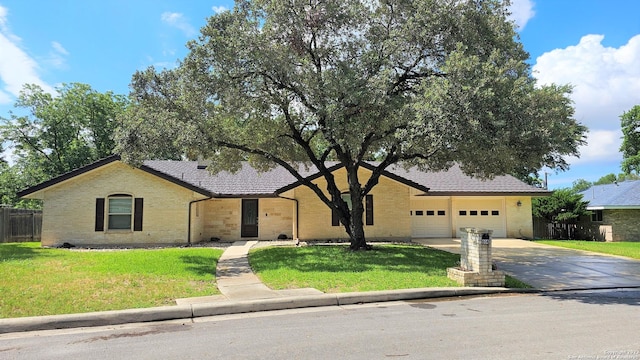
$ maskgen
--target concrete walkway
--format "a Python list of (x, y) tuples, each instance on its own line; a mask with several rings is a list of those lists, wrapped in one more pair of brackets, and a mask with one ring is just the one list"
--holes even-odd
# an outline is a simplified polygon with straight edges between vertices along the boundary
[[(546, 245), (530, 241), (514, 239), (493, 239), (492, 255), (497, 267), (520, 280), (540, 290), (556, 290), (640, 287), (640, 261), (632, 259)], [(460, 239), (420, 239), (414, 241), (428, 246), (455, 253), (460, 253)]]
[(222, 300), (248, 300), (267, 299), (292, 296), (316, 295), (323, 294), (320, 290), (309, 288), (285, 290), (273, 290), (263, 284), (260, 280), (253, 272), (248, 261), (248, 251), (259, 241), (237, 241), (227, 248), (218, 261), (216, 272), (216, 280), (217, 286), (222, 295), (198, 297), (194, 298), (177, 299), (177, 305), (205, 303)]

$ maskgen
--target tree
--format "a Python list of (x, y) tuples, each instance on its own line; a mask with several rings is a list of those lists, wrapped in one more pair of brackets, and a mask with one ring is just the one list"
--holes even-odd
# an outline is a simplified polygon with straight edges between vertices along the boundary
[(551, 222), (569, 223), (577, 221), (580, 216), (591, 214), (586, 209), (588, 202), (582, 200), (582, 196), (573, 189), (566, 188), (553, 191), (552, 195), (547, 197), (532, 198), (532, 212), (535, 217), (543, 218)]
[[(125, 161), (136, 163), (157, 151), (158, 145), (179, 145), (184, 153), (212, 160), (211, 171), (238, 170), (241, 160), (247, 160), (262, 170), (280, 164), (311, 190), (336, 213), (349, 236), (352, 250), (367, 249), (362, 219), (364, 198), (378, 182), (384, 170), (395, 164), (417, 166), (423, 170), (443, 170), (458, 162), (466, 173), (481, 177), (549, 168), (567, 169), (564, 155), (577, 155), (577, 146), (583, 143), (586, 128), (574, 120), (568, 86), (537, 86), (512, 23), (507, 20), (508, 1), (489, 0), (341, 1), (294, 1), (238, 0), (233, 10), (210, 16), (198, 39), (188, 43), (189, 53), (176, 69), (157, 71), (152, 67), (133, 75), (131, 98), (134, 105), (119, 135), (119, 148)], [(347, 172), (351, 209), (344, 199), (325, 163), (326, 159), (337, 159)], [(317, 169), (327, 183), (325, 190), (300, 175), (297, 162), (301, 160)], [(378, 158), (369, 177), (361, 178), (357, 172), (365, 160)], [(160, 134), (168, 134), (164, 141), (157, 141)]]
[[(86, 84), (72, 83), (56, 88), (56, 95), (47, 93), (37, 85), (25, 85), (14, 106), (26, 115), (19, 116), (10, 111), (8, 118), (0, 118), (2, 122), (0, 130), (6, 143), (13, 148), (14, 163), (11, 167), (11, 174), (21, 185), (28, 186), (54, 177), (112, 154), (115, 146), (113, 134), (117, 124), (117, 116), (125, 110), (128, 105), (127, 97), (109, 92), (99, 93)], [(16, 202), (15, 193), (6, 196)]]
[(636, 105), (630, 110), (624, 113), (620, 116), (623, 135), (623, 141), (620, 149), (623, 153), (623, 160), (621, 165), (623, 172), (629, 174), (635, 171), (636, 175), (640, 174), (640, 105)]
[(593, 183), (588, 181), (584, 179), (576, 179), (572, 184), (572, 189), (576, 192), (581, 192), (590, 188), (593, 184)]

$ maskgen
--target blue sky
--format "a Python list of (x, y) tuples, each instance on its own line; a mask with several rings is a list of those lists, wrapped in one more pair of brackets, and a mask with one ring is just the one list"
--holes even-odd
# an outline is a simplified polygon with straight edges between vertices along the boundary
[[(172, 67), (186, 55), (185, 42), (196, 37), (207, 17), (233, 6), (232, 1), (200, 0), (115, 0), (107, 1), (85, 0), (47, 1), (31, 0), (0, 0), (0, 116), (7, 117), (23, 84), (36, 83), (49, 91), (63, 83), (77, 82), (90, 84), (96, 90), (126, 94), (133, 73), (152, 65), (158, 68)], [(571, 169), (566, 172), (549, 174), (549, 188), (569, 186), (576, 179), (596, 180), (607, 173), (619, 173), (621, 136), (619, 116), (640, 102), (640, 0), (514, 0), (512, 6), (513, 18), (518, 25), (522, 43), (531, 56), (530, 62), (540, 83), (572, 84), (575, 88), (572, 96), (576, 110), (576, 118), (589, 127), (588, 145), (581, 149), (581, 157), (570, 159)]]

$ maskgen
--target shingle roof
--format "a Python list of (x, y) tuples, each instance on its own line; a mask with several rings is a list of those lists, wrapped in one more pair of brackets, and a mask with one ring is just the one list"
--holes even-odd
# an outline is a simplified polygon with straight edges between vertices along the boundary
[[(268, 171), (261, 173), (245, 162), (239, 171), (234, 174), (224, 171), (212, 175), (207, 169), (199, 168), (197, 161), (187, 161), (153, 160), (144, 162), (144, 166), (151, 168), (209, 191), (213, 196), (236, 196), (247, 195), (274, 196), (277, 190), (287, 185), (296, 181), (295, 177), (281, 167), (276, 167)], [(304, 173), (306, 169), (302, 168), (300, 170)]]
[[(263, 197), (274, 196), (288, 189), (300, 186), (295, 177), (284, 168), (279, 166), (261, 173), (245, 162), (239, 171), (233, 174), (224, 170), (214, 175), (207, 170), (199, 166), (197, 161), (147, 160), (142, 164), (141, 169), (179, 185), (208, 196), (219, 197), (241, 197), (246, 196)], [(498, 176), (491, 180), (484, 181), (465, 175), (459, 167), (455, 166), (447, 171), (439, 172), (423, 172), (415, 168), (405, 170), (399, 167), (393, 167), (384, 172), (385, 176), (432, 195), (452, 195), (456, 194), (471, 195), (510, 195), (522, 194), (544, 196), (550, 192), (526, 184), (511, 176)], [(19, 192), (18, 196), (25, 196), (120, 159), (118, 156), (111, 156)], [(305, 168), (302, 164), (298, 170), (303, 177), (317, 177), (318, 173), (315, 167)], [(339, 168), (339, 163), (332, 162), (326, 164), (330, 170)], [(371, 163), (362, 166), (371, 169), (377, 164)]]
[[(297, 185), (296, 179), (285, 168), (277, 167), (261, 174), (248, 164), (243, 162), (241, 170), (234, 174), (224, 171), (212, 176), (206, 169), (198, 169), (197, 162), (187, 161), (145, 161), (144, 165), (207, 190), (219, 196), (258, 195), (272, 195)], [(407, 171), (399, 167), (390, 168), (385, 175), (394, 179), (424, 191), (428, 189), (429, 194), (442, 195), (460, 194), (475, 195), (490, 193), (495, 194), (519, 194), (546, 195), (549, 191), (531, 186), (509, 175), (498, 176), (491, 180), (482, 180), (465, 175), (457, 165), (447, 171), (439, 172), (423, 172), (416, 168), (411, 168)], [(301, 175), (305, 176), (312, 176), (318, 174), (314, 167), (307, 169), (300, 167)], [(327, 164), (329, 168), (339, 164), (333, 162)]]
[(583, 195), (583, 200), (590, 202), (587, 209), (595, 210), (599, 209), (626, 208), (640, 208), (640, 180), (633, 181), (626, 181), (612, 184), (596, 185), (579, 193)]
[(429, 187), (429, 194), (436, 195), (451, 195), (458, 194), (463, 195), (484, 194), (488, 193), (497, 194), (510, 194), (515, 195), (519, 194), (544, 195), (549, 194), (549, 191), (529, 185), (510, 175), (497, 176), (490, 180), (484, 180), (472, 177), (463, 173), (459, 166), (455, 165), (447, 171), (435, 172), (425, 172), (421, 171), (415, 167), (408, 170), (397, 167), (389, 169), (390, 172), (415, 182)]

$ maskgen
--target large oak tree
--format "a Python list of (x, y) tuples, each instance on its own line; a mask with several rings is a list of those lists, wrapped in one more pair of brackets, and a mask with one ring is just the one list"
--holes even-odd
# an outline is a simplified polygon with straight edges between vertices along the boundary
[[(210, 16), (198, 39), (188, 43), (189, 53), (176, 69), (158, 71), (152, 67), (134, 74), (131, 86), (133, 107), (126, 114), (126, 125), (119, 134), (119, 145), (124, 159), (134, 163), (158, 152), (158, 148), (179, 149), (189, 156), (201, 156), (212, 161), (212, 171), (237, 169), (243, 159), (263, 169), (280, 164), (338, 214), (354, 250), (367, 249), (362, 219), (364, 198), (378, 182), (383, 171), (391, 166), (417, 166), (424, 170), (443, 170), (458, 162), (466, 173), (481, 177), (514, 172), (535, 172), (543, 166), (566, 169), (565, 155), (575, 155), (587, 129), (574, 120), (569, 86), (537, 86), (512, 22), (508, 20), (508, 1), (487, 0), (352, 0), (258, 1), (238, 0), (233, 10)], [(324, 162), (329, 159), (339, 161), (347, 171), (351, 209)], [(317, 168), (327, 182), (326, 190), (302, 177), (297, 170), (300, 160)], [(362, 179), (358, 172), (364, 161), (376, 159), (372, 173)]]

